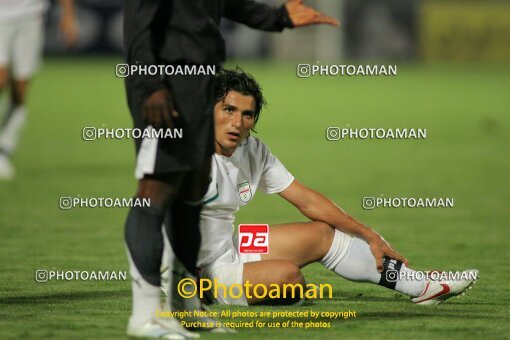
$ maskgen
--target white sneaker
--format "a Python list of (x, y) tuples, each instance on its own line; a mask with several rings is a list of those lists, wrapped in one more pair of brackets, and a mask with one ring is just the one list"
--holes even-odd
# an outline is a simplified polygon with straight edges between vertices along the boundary
[(2, 154), (0, 154), (0, 180), (9, 180), (15, 177), (15, 171), (8, 157)]
[(437, 281), (431, 280), (427, 281), (426, 287), (421, 295), (412, 299), (412, 302), (422, 305), (436, 305), (441, 303), (450, 298), (461, 294), (464, 295), (466, 290), (471, 289), (473, 285), (479, 277), (479, 271), (475, 269), (462, 271), (461, 279), (457, 280), (443, 281)]
[(175, 340), (182, 340), (196, 338), (200, 338), (199, 334), (191, 332), (181, 327), (180, 323), (174, 318), (153, 318), (144, 323), (142, 326), (135, 328), (128, 324), (127, 335), (131, 337), (148, 338), (155, 338)]

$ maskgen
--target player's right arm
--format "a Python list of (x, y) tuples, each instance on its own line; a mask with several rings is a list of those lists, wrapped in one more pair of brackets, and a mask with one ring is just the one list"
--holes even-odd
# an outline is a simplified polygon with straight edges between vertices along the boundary
[(376, 261), (378, 271), (383, 271), (383, 257), (388, 257), (399, 260), (407, 265), (408, 261), (396, 251), (376, 232), (372, 229), (367, 227), (350, 216), (333, 202), (318, 192), (307, 187), (295, 180), (294, 180), (291, 185), (281, 192), (280, 196), (292, 204), (304, 215), (313, 221), (321, 221), (341, 231), (359, 238), (365, 240), (370, 247), (372, 253)]
[(372, 229), (367, 227), (350, 216), (333, 202), (320, 193), (300, 183), (287, 171), (283, 165), (267, 148), (263, 143), (255, 139), (252, 145), (256, 145), (260, 155), (258, 161), (263, 165), (263, 169), (258, 188), (267, 193), (277, 193), (283, 198), (293, 205), (305, 216), (313, 221), (321, 221), (340, 231), (357, 237), (367, 242), (375, 259), (378, 271), (382, 272), (383, 268), (383, 258), (388, 257), (399, 260), (407, 265), (408, 261), (396, 251), (376, 232)]
[[(168, 10), (168, 8), (162, 9), (166, 1), (158, 0), (126, 0), (124, 7), (124, 29), (125, 49), (127, 56), (127, 61), (129, 65), (155, 65), (159, 62), (156, 53), (158, 41), (156, 32), (162, 36), (166, 28), (161, 24), (159, 28), (155, 23), (158, 11)], [(139, 75), (135, 74), (130, 76), (129, 81), (133, 82), (132, 86), (142, 97), (142, 105), (141, 109), (144, 118), (147, 123), (155, 127), (168, 126), (172, 125), (171, 117), (178, 116), (174, 109), (169, 91), (166, 88), (163, 78), (158, 75)]]

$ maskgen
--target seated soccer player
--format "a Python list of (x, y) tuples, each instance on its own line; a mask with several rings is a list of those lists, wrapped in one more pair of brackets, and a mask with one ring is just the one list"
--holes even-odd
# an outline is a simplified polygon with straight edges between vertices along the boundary
[[(416, 275), (413, 279), (413, 270), (407, 267), (407, 260), (395, 250), (376, 232), (352, 218), (326, 197), (298, 182), (261, 140), (249, 135), (259, 118), (265, 101), (260, 87), (251, 76), (239, 70), (231, 71), (226, 70), (217, 76), (215, 87), (215, 126), (216, 152), (212, 160), (211, 184), (204, 199), (205, 205), (201, 214), (201, 225), (202, 242), (198, 262), (202, 277), (216, 279), (227, 287), (233, 284), (241, 285), (248, 280), (252, 285), (263, 284), (269, 288), (271, 284), (306, 284), (300, 268), (317, 261), (342, 277), (352, 281), (377, 284), (410, 296), (413, 302), (419, 304), (438, 304), (451, 297), (462, 293), (476, 281), (478, 270), (463, 271), (462, 280), (433, 280)], [(235, 213), (242, 207), (249, 203), (257, 190), (270, 194), (278, 194), (297, 208), (309, 221), (270, 226), (269, 235), (269, 254), (243, 254), (238, 252), (238, 236), (233, 230)], [(215, 302), (222, 304), (248, 305), (273, 301), (255, 298), (253, 292), (236, 299), (222, 296), (221, 289)], [(386, 276), (392, 270), (392, 279)]]

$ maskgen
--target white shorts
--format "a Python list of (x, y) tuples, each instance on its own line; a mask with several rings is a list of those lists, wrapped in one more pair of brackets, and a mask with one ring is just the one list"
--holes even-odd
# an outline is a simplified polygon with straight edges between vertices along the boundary
[(43, 15), (31, 15), (29, 16), (23, 16), (5, 19), (5, 18), (0, 19), (0, 68), (6, 68), (10, 69), (11, 75), (15, 80), (29, 80), (39, 66), (42, 52), (44, 37), (44, 22)]
[(217, 297), (211, 297), (216, 303), (224, 305), (237, 305), (248, 306), (248, 302), (243, 291), (235, 288), (243, 286), (243, 271), (244, 263), (261, 261), (261, 257), (260, 254), (242, 254), (238, 252), (238, 245), (237, 234), (233, 236), (233, 247), (226, 252), (212, 264), (209, 266), (201, 268), (201, 277), (212, 280), (217, 279), (218, 283), (226, 286), (228, 291), (231, 285), (236, 285), (233, 289), (233, 295), (236, 296), (240, 295), (240, 298), (233, 298), (228, 294), (223, 294), (223, 289), (219, 288), (218, 291)]

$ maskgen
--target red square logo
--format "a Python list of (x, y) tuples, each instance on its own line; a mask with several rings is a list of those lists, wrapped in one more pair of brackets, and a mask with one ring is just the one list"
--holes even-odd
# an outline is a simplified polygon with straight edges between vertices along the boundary
[(239, 253), (252, 253), (267, 254), (269, 251), (269, 225), (265, 224), (239, 224)]

